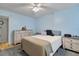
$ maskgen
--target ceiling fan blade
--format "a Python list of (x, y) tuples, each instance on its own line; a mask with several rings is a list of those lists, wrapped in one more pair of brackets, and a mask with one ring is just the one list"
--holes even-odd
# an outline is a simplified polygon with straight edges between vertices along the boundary
[(53, 9), (50, 7), (41, 5), (40, 7), (44, 9)]

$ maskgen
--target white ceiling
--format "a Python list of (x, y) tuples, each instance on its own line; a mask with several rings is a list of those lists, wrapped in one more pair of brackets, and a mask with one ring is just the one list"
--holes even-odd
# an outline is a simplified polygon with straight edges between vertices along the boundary
[(67, 3), (42, 3), (40, 4), (44, 7), (42, 7), (43, 9), (36, 13), (31, 10), (33, 9), (28, 7), (32, 7), (32, 4), (30, 3), (0, 3), (0, 9), (7, 10), (12, 12), (16, 12), (27, 16), (32, 16), (30, 17), (36, 18), (46, 15), (50, 13), (53, 13), (57, 11), (64, 10), (71, 7), (72, 6), (79, 5), (77, 4), (73, 4), (69, 3), (71, 4)]

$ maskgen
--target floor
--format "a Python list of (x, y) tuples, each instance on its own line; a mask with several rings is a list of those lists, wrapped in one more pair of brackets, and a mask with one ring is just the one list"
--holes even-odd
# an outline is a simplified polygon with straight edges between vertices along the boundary
[(74, 52), (66, 49), (65, 51), (63, 48), (59, 48), (58, 51), (53, 55), (56, 56), (79, 56), (79, 53)]
[(0, 56), (27, 56), (27, 54), (25, 52), (21, 51), (21, 45), (17, 45), (17, 46), (7, 49), (3, 50), (5, 49), (1, 50), (0, 51)]
[(0, 50), (1, 50), (7, 49), (12, 47), (14, 46), (10, 45), (6, 42), (2, 42), (2, 44), (0, 41)]
[[(16, 46), (8, 49), (2, 50), (0, 50), (0, 56), (28, 56), (28, 54), (27, 54), (23, 51), (21, 51), (21, 46), (19, 45)], [(77, 53), (67, 50), (65, 50), (61, 48), (57, 49), (59, 50), (53, 55), (56, 56), (79, 56), (79, 53)]]

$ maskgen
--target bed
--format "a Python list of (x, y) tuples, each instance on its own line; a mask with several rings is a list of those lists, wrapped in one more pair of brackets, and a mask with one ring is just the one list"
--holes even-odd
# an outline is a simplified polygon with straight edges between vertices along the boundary
[(62, 37), (60, 36), (56, 36), (42, 35), (34, 35), (36, 36), (23, 37), (22, 42), (21, 40), (21, 44), (22, 50), (23, 50), (28, 54), (31, 56), (50, 56), (54, 55), (54, 54), (62, 44)]

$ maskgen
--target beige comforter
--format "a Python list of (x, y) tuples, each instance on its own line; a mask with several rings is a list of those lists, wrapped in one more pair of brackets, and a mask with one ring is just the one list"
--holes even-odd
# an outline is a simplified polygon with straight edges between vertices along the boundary
[(23, 50), (28, 54), (31, 56), (48, 56), (52, 51), (53, 53), (51, 45), (48, 41), (47, 43), (47, 41), (36, 38), (32, 37), (25, 37), (27, 38), (23, 38), (21, 42), (22, 50)]

